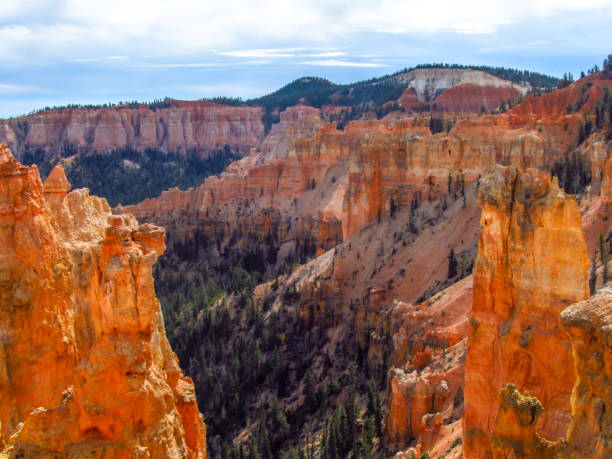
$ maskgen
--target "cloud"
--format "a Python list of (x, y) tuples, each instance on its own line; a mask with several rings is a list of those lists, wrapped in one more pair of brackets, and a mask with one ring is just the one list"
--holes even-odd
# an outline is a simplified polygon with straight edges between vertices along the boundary
[(127, 60), (130, 58), (127, 56), (103, 56), (105, 57), (86, 58), (82, 58), (74, 59), (70, 60), (70, 62), (79, 63), (90, 63), (94, 62), (115, 61), (120, 61)]
[(325, 58), (340, 57), (345, 56), (348, 54), (346, 52), (330, 51), (326, 52), (322, 52), (318, 53), (306, 54), (306, 57)]
[(215, 68), (222, 67), (226, 64), (217, 62), (194, 62), (190, 63), (143, 63), (135, 64), (129, 67), (130, 69), (135, 70), (143, 70), (183, 68)]
[(295, 57), (294, 52), (299, 50), (299, 48), (290, 48), (286, 49), (250, 49), (238, 50), (219, 52), (216, 54), (229, 56), (237, 58), (284, 58)]
[(400, 2), (393, 0), (379, 0), (373, 8), (370, 1), (356, 0), (353, 7), (348, 10), (345, 21), (352, 29), (368, 30), (379, 33), (406, 34), (415, 33), (435, 33), (454, 32), (464, 34), (491, 34), (510, 23), (530, 21), (535, 18), (548, 18), (557, 15), (580, 11), (590, 11), (610, 7), (610, 0), (515, 0), (511, 2), (504, 2), (497, 0), (463, 0), (459, 2), (454, 0), (439, 0), (435, 2)]
[(323, 60), (318, 60), (304, 61), (299, 64), (306, 65), (316, 66), (333, 67), (350, 67), (373, 68), (377, 68), (388, 67), (388, 65), (380, 63), (368, 62), (348, 61), (332, 59), (327, 59)]
[(14, 84), (0, 83), (0, 94), (5, 95), (15, 95), (27, 93), (39, 93), (44, 91), (40, 88), (34, 86), (22, 85)]

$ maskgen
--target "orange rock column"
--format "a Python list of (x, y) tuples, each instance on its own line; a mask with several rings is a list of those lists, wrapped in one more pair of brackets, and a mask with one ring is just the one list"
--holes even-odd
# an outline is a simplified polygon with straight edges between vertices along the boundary
[(463, 425), (464, 431), (464, 458), (491, 458), (490, 438), (500, 403), (500, 392), (507, 383), (515, 384), (520, 391), (527, 391), (539, 399), (546, 408), (537, 421), (537, 432), (545, 438), (555, 440), (564, 436), (570, 421), (570, 396), (575, 379), (569, 337), (560, 325), (559, 313), (567, 306), (588, 296), (588, 256), (578, 207), (574, 199), (564, 194), (548, 175), (522, 172), (514, 168), (497, 167), (492, 175), (480, 182), (479, 203), (482, 209), (479, 248), (474, 270), (474, 295), (466, 363), (465, 408)]

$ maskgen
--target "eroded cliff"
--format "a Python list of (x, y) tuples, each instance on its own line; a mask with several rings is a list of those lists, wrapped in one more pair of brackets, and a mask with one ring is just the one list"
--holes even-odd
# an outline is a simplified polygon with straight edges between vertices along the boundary
[(122, 106), (95, 109), (79, 108), (70, 108), (58, 110), (48, 110), (38, 113), (0, 122), (0, 141), (6, 142), (18, 156), (26, 150), (35, 151), (39, 148), (48, 154), (82, 153), (89, 154), (106, 152), (127, 147), (135, 150), (156, 149), (166, 152), (183, 153), (193, 150), (203, 155), (227, 145), (233, 151), (245, 154), (258, 145), (264, 133), (260, 107), (228, 106), (206, 101), (171, 101), (164, 107), (152, 108), (142, 103), (136, 107)]
[(183, 375), (165, 335), (160, 308), (153, 287), (152, 266), (165, 249), (163, 229), (152, 225), (139, 225), (131, 215), (112, 215), (107, 201), (88, 195), (87, 190), (72, 190), (60, 166), (42, 184), (36, 167), (25, 167), (18, 163), (4, 145), (0, 149), (0, 385), (0, 446), (9, 457), (145, 457), (206, 458), (205, 427), (199, 413), (191, 380)]

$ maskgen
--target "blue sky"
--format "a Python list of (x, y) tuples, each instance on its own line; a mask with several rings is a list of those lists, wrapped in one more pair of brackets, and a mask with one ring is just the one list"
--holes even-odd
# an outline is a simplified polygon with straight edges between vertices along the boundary
[(16, 116), (42, 107), (72, 103), (98, 103), (135, 100), (147, 101), (167, 96), (188, 99), (226, 95), (247, 98), (265, 94), (303, 75), (318, 75), (342, 84), (384, 74), (420, 63), (441, 62), (510, 66), (557, 75), (572, 71), (575, 75), (601, 62), (612, 50), (612, 0), (519, 0), (509, 1), (315, 0), (220, 0), (103, 0), (3, 0), (0, 9), (0, 117)]

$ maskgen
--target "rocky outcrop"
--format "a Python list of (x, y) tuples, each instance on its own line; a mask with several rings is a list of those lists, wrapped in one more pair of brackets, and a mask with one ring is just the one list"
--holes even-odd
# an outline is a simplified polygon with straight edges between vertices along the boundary
[(150, 109), (146, 104), (133, 108), (122, 106), (94, 109), (69, 108), (58, 110), (48, 110), (38, 113), (0, 122), (0, 141), (8, 144), (18, 157), (26, 150), (35, 151), (41, 148), (46, 154), (101, 153), (128, 147), (136, 150), (157, 149), (165, 152), (182, 153), (195, 151), (204, 156), (213, 151), (227, 146), (234, 151), (245, 154), (257, 146), (263, 137), (264, 129), (261, 119), (261, 107), (227, 106), (205, 101), (170, 101), (165, 108)]
[(508, 384), (501, 390), (501, 402), (495, 422), (494, 430), (491, 440), (492, 457), (502, 459), (519, 458), (523, 459), (530, 458), (536, 459), (557, 458), (561, 452), (565, 451), (566, 443), (562, 440), (551, 442), (542, 438), (536, 431), (536, 421), (544, 410), (542, 405), (537, 398), (525, 394), (521, 394), (513, 384)]
[(441, 435), (441, 430), (461, 417), (463, 406), (464, 364), (468, 317), (472, 296), (472, 279), (470, 275), (421, 304), (415, 306), (396, 301), (391, 313), (391, 320), (397, 330), (393, 335), (394, 350), (396, 367), (391, 369), (387, 378), (387, 415), (385, 420), (384, 439), (386, 448), (392, 452), (410, 445), (429, 451)]
[(612, 375), (612, 288), (605, 287), (592, 297), (569, 307), (560, 314), (563, 325), (570, 335), (572, 344), (575, 370), (577, 376), (571, 399), (572, 418), (567, 437), (568, 443), (567, 458), (603, 458), (612, 457), (612, 388), (610, 382)]
[(87, 189), (68, 192), (69, 186), (61, 167), (55, 168), (43, 186), (36, 167), (25, 167), (17, 162), (3, 145), (0, 154), (0, 446), (9, 457), (143, 457), (206, 458), (205, 428), (198, 410), (191, 380), (183, 376), (165, 335), (161, 312), (153, 287), (152, 266), (164, 250), (164, 229), (151, 225), (139, 225), (131, 215), (112, 215), (107, 201), (88, 195)]
[(421, 375), (415, 370), (409, 373), (396, 367), (389, 376), (389, 384), (388, 391), (390, 403), (385, 433), (388, 437), (387, 441), (388, 445), (394, 440), (415, 438), (422, 430), (431, 429), (439, 429), (444, 419), (442, 412), (451, 395), (448, 384), (443, 378), (443, 374), (433, 374), (429, 371), (424, 371)]
[(544, 438), (554, 440), (564, 436), (570, 421), (570, 396), (575, 378), (569, 337), (560, 326), (559, 313), (564, 307), (589, 296), (587, 274), (589, 263), (578, 207), (574, 199), (564, 194), (548, 175), (522, 172), (514, 168), (497, 167), (491, 176), (481, 181), (479, 199), (482, 208), (480, 241), (474, 271), (474, 294), (466, 364), (464, 432), (464, 453), (466, 458), (491, 457), (490, 440), (500, 403), (500, 391), (508, 382), (538, 398), (546, 408), (536, 422), (536, 431)]

